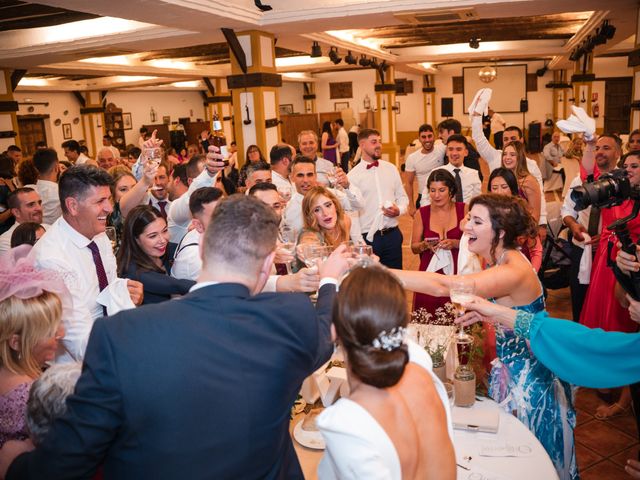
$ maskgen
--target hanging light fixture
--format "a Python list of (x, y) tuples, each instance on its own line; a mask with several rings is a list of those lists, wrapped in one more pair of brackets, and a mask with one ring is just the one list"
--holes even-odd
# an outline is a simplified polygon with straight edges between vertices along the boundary
[(478, 75), (481, 81), (485, 83), (489, 83), (493, 81), (497, 78), (497, 71), (495, 67), (491, 66), (485, 66), (479, 70)]
[(314, 41), (312, 45), (310, 57), (315, 58), (321, 57), (322, 55), (322, 51), (320, 46), (318, 42)]

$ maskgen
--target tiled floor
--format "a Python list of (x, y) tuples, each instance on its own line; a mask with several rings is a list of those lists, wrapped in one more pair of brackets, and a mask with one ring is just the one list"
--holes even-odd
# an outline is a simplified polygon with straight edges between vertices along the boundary
[[(623, 469), (628, 458), (637, 459), (640, 448), (635, 420), (632, 413), (606, 421), (597, 420), (594, 416), (597, 407), (604, 402), (598, 398), (596, 391), (591, 389), (579, 388), (576, 393), (577, 425), (575, 430), (576, 452), (581, 480), (607, 480), (630, 479), (629, 475)], [(547, 310), (553, 317), (571, 319), (572, 315), (569, 288), (548, 291)], [(404, 235), (403, 250), (403, 268), (409, 270), (418, 270), (419, 257), (410, 251), (411, 228), (412, 220), (407, 214), (400, 217), (400, 227)], [(407, 300), (411, 306), (413, 293), (407, 293)]]

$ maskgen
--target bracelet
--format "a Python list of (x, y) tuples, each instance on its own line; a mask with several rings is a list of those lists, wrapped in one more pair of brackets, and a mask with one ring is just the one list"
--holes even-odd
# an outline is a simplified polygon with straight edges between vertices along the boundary
[(530, 329), (531, 323), (533, 319), (534, 314), (524, 311), (518, 309), (516, 316), (514, 328), (514, 333), (518, 336), (529, 340)]

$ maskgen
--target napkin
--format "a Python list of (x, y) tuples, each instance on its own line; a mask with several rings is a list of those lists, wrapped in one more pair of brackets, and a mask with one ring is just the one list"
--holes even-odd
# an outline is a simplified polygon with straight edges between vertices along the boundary
[(427, 267), (426, 272), (436, 272), (444, 268), (444, 274), (449, 275), (454, 274), (454, 262), (452, 254), (450, 250), (444, 249), (437, 249), (434, 253)]
[(581, 257), (579, 266), (578, 279), (580, 284), (589, 284), (592, 266), (592, 245), (587, 243), (592, 239), (588, 234), (583, 232), (584, 242), (577, 244), (583, 248), (583, 253)]
[(584, 139), (588, 141), (592, 140), (594, 136), (596, 127), (594, 119), (588, 116), (584, 109), (580, 107), (571, 106), (573, 113), (567, 120), (559, 120), (557, 123), (557, 127), (565, 133), (584, 133)]
[(481, 88), (476, 94), (468, 109), (469, 116), (473, 117), (475, 112), (482, 115), (488, 115), (488, 110), (489, 102), (491, 98), (492, 94), (492, 89), (488, 88)]
[(97, 303), (107, 308), (107, 315), (113, 315), (123, 310), (135, 308), (135, 305), (131, 299), (127, 285), (127, 279), (117, 278), (101, 291), (97, 298)]
[(477, 255), (469, 251), (468, 246), (468, 236), (465, 232), (462, 236), (459, 243), (459, 248), (457, 265), (458, 269), (457, 271), (459, 275), (462, 275), (471, 273), (480, 272), (482, 269), (479, 259)]

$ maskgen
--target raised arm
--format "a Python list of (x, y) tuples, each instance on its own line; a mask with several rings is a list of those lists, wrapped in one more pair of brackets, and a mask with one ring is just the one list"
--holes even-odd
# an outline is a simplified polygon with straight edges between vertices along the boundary
[(487, 162), (490, 172), (501, 166), (501, 151), (492, 147), (487, 139), (484, 135), (482, 128), (482, 117), (478, 115), (471, 116), (472, 138), (479, 153), (483, 159)]

